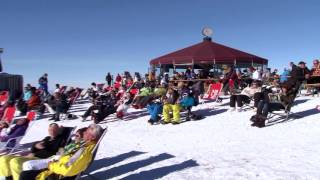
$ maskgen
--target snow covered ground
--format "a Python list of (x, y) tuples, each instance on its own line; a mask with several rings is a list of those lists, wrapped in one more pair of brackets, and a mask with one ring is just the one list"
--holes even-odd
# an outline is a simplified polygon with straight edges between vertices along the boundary
[[(287, 179), (291, 180), (302, 179), (320, 179), (320, 141), (320, 112), (314, 108), (320, 101), (320, 97), (300, 97), (296, 99), (297, 105), (292, 108), (292, 112), (298, 112), (304, 118), (294, 119), (262, 128), (251, 127), (249, 119), (254, 113), (253, 111), (237, 112), (228, 112), (228, 100), (224, 99), (223, 104), (210, 104), (215, 106), (214, 110), (203, 109), (198, 111), (206, 115), (203, 120), (186, 122), (179, 125), (158, 125), (152, 126), (147, 123), (149, 116), (143, 111), (133, 111), (128, 120), (116, 120), (113, 115), (100, 125), (107, 126), (109, 131), (101, 144), (96, 158), (89, 171), (96, 179), (125, 179), (129, 180), (172, 179), (176, 180), (185, 179), (231, 179)], [(50, 122), (46, 119), (34, 122), (23, 142), (30, 142), (40, 139), (46, 135), (47, 127)], [(82, 127), (92, 123), (89, 121), (83, 122), (79, 119), (74, 120), (66, 120), (58, 123), (67, 126), (75, 126)], [(89, 104), (75, 104), (71, 110), (76, 114), (81, 115)], [(82, 179), (91, 179), (86, 176)]]

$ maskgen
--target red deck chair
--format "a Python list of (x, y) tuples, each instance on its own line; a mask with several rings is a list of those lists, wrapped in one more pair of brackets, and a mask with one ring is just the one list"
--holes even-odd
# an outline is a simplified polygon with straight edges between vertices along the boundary
[(220, 93), (222, 89), (222, 83), (213, 83), (212, 85), (211, 83), (207, 92), (204, 96), (203, 99), (214, 100), (216, 100), (219, 96)]
[(7, 91), (3, 91), (1, 92), (0, 93), (0, 105), (2, 105), (6, 103), (8, 101), (9, 97), (9, 92)]
[(12, 121), (14, 117), (16, 109), (15, 107), (7, 107), (5, 110), (4, 114), (2, 118), (2, 121), (6, 121), (7, 123), (11, 124)]
[[(200, 97), (199, 104), (205, 105), (203, 104), (205, 104), (205, 100), (212, 100), (216, 102), (218, 102), (219, 96), (223, 86), (222, 83), (218, 82), (219, 83), (214, 83), (210, 84), (209, 88), (206, 94), (201, 98)], [(209, 106), (206, 107), (209, 108)]]
[(133, 89), (132, 90), (131, 88), (130, 93), (135, 96), (139, 93), (139, 89), (135, 88)]
[(29, 122), (33, 121), (34, 120), (36, 116), (36, 112), (35, 111), (31, 111), (27, 113), (26, 120), (27, 118)]
[(121, 87), (121, 83), (117, 82), (114, 84), (114, 88), (119, 89)]
[(102, 91), (104, 86), (104, 84), (102, 83), (98, 84), (97, 83), (97, 87), (98, 91)]
[(67, 86), (62, 86), (59, 91), (59, 93), (62, 93), (60, 94), (64, 93), (67, 88)]

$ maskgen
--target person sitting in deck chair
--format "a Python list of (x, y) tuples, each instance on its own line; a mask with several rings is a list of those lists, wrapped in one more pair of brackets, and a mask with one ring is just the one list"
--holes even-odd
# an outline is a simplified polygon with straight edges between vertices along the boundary
[[(310, 73), (310, 78), (307, 80), (307, 84), (320, 84), (320, 64), (318, 59), (317, 59), (313, 61), (313, 66)], [(320, 87), (318, 86), (314, 88), (317, 89), (315, 90), (319, 91)]]
[[(243, 111), (242, 110), (243, 103), (249, 104), (252, 98), (256, 99), (255, 100), (254, 107), (257, 107), (259, 101), (258, 100), (260, 99), (254, 98), (255, 94), (261, 92), (261, 87), (260, 87), (258, 82), (257, 81), (253, 81), (250, 87), (246, 87), (246, 88), (242, 90), (240, 94), (234, 94), (230, 96), (230, 111), (234, 111), (236, 110), (239, 112)], [(237, 104), (237, 109), (236, 106), (236, 102)]]
[(98, 98), (99, 93), (98, 90), (97, 85), (94, 81), (93, 83), (92, 81), (91, 86), (88, 90), (88, 93), (89, 97), (93, 99), (94, 100), (97, 96)]
[(56, 97), (55, 104), (56, 102), (55, 107), (55, 115), (54, 113), (51, 119), (48, 120), (60, 121), (60, 114), (62, 113), (66, 113), (68, 110), (70, 106), (70, 102), (68, 102), (67, 97), (65, 94), (58, 93), (54, 93), (56, 94), (55, 99)]
[(153, 93), (152, 99), (148, 102), (147, 107), (148, 113), (150, 114), (150, 118), (148, 121), (148, 123), (152, 125), (160, 121), (161, 119), (160, 113), (161, 114), (163, 110), (163, 104), (161, 98), (163, 96), (166, 94), (166, 89), (162, 86), (159, 87), (155, 88), (154, 92)]
[(3, 117), (5, 112), (7, 108), (14, 107), (15, 105), (14, 101), (10, 100), (9, 99), (6, 103), (1, 106), (0, 107), (0, 120), (7, 121), (5, 118), (6, 117)]
[(48, 168), (49, 163), (57, 161), (61, 156), (76, 152), (77, 151), (81, 148), (80, 147), (84, 145), (83, 137), (84, 133), (88, 128), (86, 127), (84, 128), (78, 129), (74, 135), (72, 135), (72, 141), (67, 145), (63, 148), (60, 148), (56, 155), (50, 157), (46, 159), (40, 159), (27, 161), (23, 163), (23, 171), (40, 170), (42, 170)]
[[(28, 119), (27, 119), (23, 118), (25, 119), (20, 119), (12, 126), (14, 127), (10, 127), (8, 131), (2, 135), (0, 135), (0, 147), (2, 147), (2, 145), (6, 144), (6, 143), (9, 139), (19, 137), (24, 135), (28, 127), (29, 122)], [(15, 144), (15, 142), (13, 141), (6, 145), (8, 146), (5, 147), (13, 147)]]
[(313, 66), (310, 72), (310, 79), (306, 82), (309, 84), (315, 84), (320, 83), (320, 63), (318, 59), (317, 59), (313, 61)]
[(19, 102), (17, 104), (17, 108), (21, 113), (21, 115), (25, 115), (29, 110), (39, 109), (39, 108), (41, 104), (41, 100), (36, 91), (36, 89), (37, 88), (33, 87), (31, 89), (31, 94), (32, 94), (29, 100), (27, 101), (22, 100), (24, 99), (19, 100)]
[[(188, 85), (187, 85), (183, 83), (179, 83), (178, 85), (180, 97), (179, 102), (180, 100), (180, 106), (182, 110), (187, 110), (186, 121), (192, 120), (190, 119), (198, 120), (202, 118), (202, 116), (201, 115), (197, 115), (191, 112), (192, 107), (198, 105), (198, 101), (199, 97), (198, 97), (200, 93), (198, 92), (197, 88), (201, 88), (198, 86), (202, 84), (195, 83), (197, 84), (193, 84), (192, 82), (189, 82)], [(194, 90), (196, 91), (193, 91)]]
[(103, 132), (101, 126), (95, 124), (91, 124), (88, 128), (83, 135), (84, 144), (80, 146), (80, 147), (77, 151), (73, 151), (69, 153), (63, 155), (55, 161), (48, 164), (48, 168), (44, 170), (38, 170), (26, 171), (22, 172), (20, 180), (29, 180), (33, 179), (40, 180), (45, 180), (47, 177), (57, 175), (66, 177), (70, 177), (75, 176), (86, 170), (88, 166), (92, 160), (92, 152)]
[[(181, 109), (179, 102), (179, 95), (178, 91), (173, 88), (174, 87), (169, 87), (167, 93), (167, 95), (162, 98), (164, 104), (163, 107), (163, 115), (164, 119), (162, 123), (165, 124), (171, 123), (174, 124), (179, 124), (180, 122), (180, 107)], [(171, 120), (170, 113), (171, 111), (173, 115), (173, 120)]]
[(298, 89), (292, 87), (292, 88), (287, 84), (282, 84), (281, 87), (280, 92), (272, 92), (270, 89), (264, 90), (264, 100), (263, 100), (259, 102), (256, 115), (252, 116), (250, 120), (253, 122), (252, 126), (256, 126), (260, 128), (265, 126), (265, 122), (267, 119), (268, 113), (274, 111), (285, 110), (286, 112), (290, 111), (292, 105), (297, 94)]
[(94, 103), (95, 104), (88, 108), (88, 109), (84, 114), (82, 117), (84, 119), (81, 121), (85, 121), (87, 117), (91, 115), (95, 123), (98, 123), (102, 121), (108, 116), (116, 112), (117, 108), (115, 105), (116, 103), (116, 96), (114, 91), (111, 91), (105, 95), (101, 95), (95, 99)]
[(33, 144), (32, 148), (30, 153), (25, 156), (13, 155), (5, 155), (0, 157), (0, 177), (13, 178), (13, 180), (19, 180), (19, 176), (22, 170), (22, 167), (23, 163), (29, 160), (37, 159), (42, 158), (47, 158), (53, 155), (57, 152), (59, 148), (64, 146), (66, 139), (66, 134), (65, 134), (61, 132), (62, 128), (61, 128), (55, 123), (53, 123), (49, 125), (49, 136), (45, 137), (44, 139)]
[(133, 101), (133, 105), (132, 106), (137, 109), (140, 109), (144, 108), (153, 97), (152, 97), (155, 86), (156, 85), (152, 83), (150, 84), (148, 85), (150, 86), (147, 86), (141, 89), (140, 90), (139, 94), (136, 96), (135, 97)]
[(0, 121), (0, 137), (3, 136), (7, 136), (8, 135), (9, 125), (8, 123), (4, 121)]
[(54, 94), (49, 96), (48, 97), (44, 102), (44, 105), (48, 111), (52, 114), (55, 114), (55, 112), (58, 102), (59, 97), (60, 99), (60, 93), (58, 92), (54, 92), (56, 93), (52, 93)]
[(127, 112), (133, 100), (133, 96), (128, 92), (125, 92), (120, 99), (115, 105), (117, 107), (116, 114), (117, 118), (122, 119)]
[(23, 100), (26, 101), (28, 101), (31, 97), (32, 96), (31, 87), (26, 86), (24, 90), (23, 96)]

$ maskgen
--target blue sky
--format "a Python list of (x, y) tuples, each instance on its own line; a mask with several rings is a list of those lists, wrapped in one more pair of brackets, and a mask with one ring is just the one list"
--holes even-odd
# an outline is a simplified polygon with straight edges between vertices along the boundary
[(320, 1), (316, 0), (240, 0), (127, 0), (30, 0), (26, 1), (12, 0), (0, 0), (0, 47), (5, 48), (2, 60), (6, 72), (24, 75), (25, 83), (31, 83), (37, 85), (38, 78), (46, 71), (49, 75), (49, 81), (51, 87), (56, 83), (86, 87), (92, 81), (102, 82), (107, 72), (117, 73), (125, 70), (146, 72), (149, 65), (149, 60), (173, 51), (202, 41), (201, 29), (205, 26), (213, 27), (214, 31), (213, 39), (217, 42), (269, 59), (269, 66), (283, 69), (290, 60), (297, 62), (304, 59), (310, 66), (313, 59), (320, 57), (320, 28), (319, 13)]

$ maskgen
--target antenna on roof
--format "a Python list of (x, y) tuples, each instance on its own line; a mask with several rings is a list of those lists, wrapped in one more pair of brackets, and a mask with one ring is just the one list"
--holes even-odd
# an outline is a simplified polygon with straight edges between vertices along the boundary
[(206, 41), (211, 41), (211, 39), (213, 32), (212, 28), (208, 27), (204, 27), (202, 30), (202, 35), (205, 36), (204, 39)]
[(206, 37), (212, 37), (213, 32), (212, 28), (208, 27), (204, 27), (202, 30), (202, 34)]

